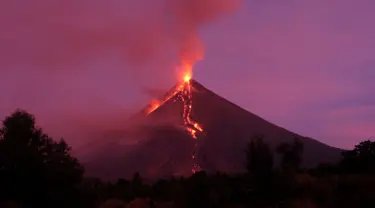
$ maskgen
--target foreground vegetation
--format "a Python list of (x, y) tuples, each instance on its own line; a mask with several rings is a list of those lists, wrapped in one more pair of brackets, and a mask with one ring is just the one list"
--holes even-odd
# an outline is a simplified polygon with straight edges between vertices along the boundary
[[(246, 148), (247, 173), (239, 175), (228, 175), (224, 173), (208, 175), (204, 172), (199, 172), (188, 178), (178, 178), (162, 179), (152, 184), (146, 184), (138, 173), (130, 180), (120, 179), (114, 183), (104, 182), (99, 179), (89, 178), (84, 178), (84, 168), (80, 165), (79, 161), (70, 154), (70, 148), (64, 140), (55, 141), (35, 126), (35, 118), (26, 112), (18, 110), (4, 120), (0, 132), (0, 207), (176, 207), (305, 207), (375, 207), (375, 192), (373, 188), (375, 184), (375, 142), (369, 141), (360, 142), (353, 150), (343, 152), (342, 160), (337, 164), (323, 164), (314, 169), (304, 170), (299, 167), (302, 161), (303, 145), (297, 137), (290, 143), (283, 143), (273, 152), (260, 135), (252, 138)], [(274, 164), (274, 154), (279, 154), (281, 159), (280, 164)]]

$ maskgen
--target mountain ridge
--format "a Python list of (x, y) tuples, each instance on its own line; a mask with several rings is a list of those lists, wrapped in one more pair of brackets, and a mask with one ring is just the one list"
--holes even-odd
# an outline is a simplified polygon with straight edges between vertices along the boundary
[[(300, 137), (305, 147), (303, 158), (303, 167), (312, 167), (322, 163), (329, 163), (338, 162), (342, 149), (329, 146), (317, 140), (302, 136), (272, 123), (221, 97), (194, 80), (189, 80), (192, 87), (192, 107), (191, 118), (203, 127), (203, 133), (198, 135), (197, 161), (206, 172), (218, 172), (236, 173), (245, 171), (245, 148), (251, 137), (258, 135), (264, 135), (266, 141), (274, 150), (279, 143), (292, 141), (294, 137)], [(136, 171), (148, 177), (162, 177), (168, 175), (179, 175), (186, 176), (190, 174), (192, 161), (191, 156), (196, 141), (192, 139), (190, 134), (184, 130), (183, 111), (183, 103), (178, 98), (178, 92), (149, 114), (145, 113), (150, 106), (147, 106), (137, 114), (131, 118), (135, 123), (140, 122), (138, 129), (146, 139), (136, 145), (132, 151), (123, 154), (117, 159), (112, 159), (117, 165), (116, 169), (118, 177), (128, 177)], [(176, 85), (163, 95), (164, 98), (169, 96), (180, 85)], [(116, 154), (109, 145), (107, 150), (100, 155)], [(97, 162), (102, 156), (98, 155), (93, 160)], [(100, 168), (95, 169), (100, 172)]]

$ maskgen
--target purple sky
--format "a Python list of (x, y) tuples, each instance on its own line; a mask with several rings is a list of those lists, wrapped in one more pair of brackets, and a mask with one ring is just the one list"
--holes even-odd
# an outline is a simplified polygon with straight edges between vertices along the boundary
[[(185, 24), (191, 27), (177, 28), (174, 32), (197, 30), (205, 47), (205, 58), (196, 65), (193, 76), (202, 84), (220, 95), (254, 113), (276, 124), (303, 135), (315, 138), (330, 145), (349, 148), (360, 141), (375, 135), (375, 23), (375, 2), (371, 0), (270, 0), (245, 0), (236, 12), (224, 15), (216, 21), (208, 22), (219, 11), (225, 13), (220, 6), (214, 10), (205, 5), (198, 15), (201, 19), (197, 25)], [(2, 95), (0, 99), (0, 118), (2, 119), (16, 108), (23, 108), (36, 115), (38, 123), (54, 136), (64, 136), (72, 144), (77, 146), (88, 140), (84, 135), (89, 131), (116, 125), (120, 126), (126, 116), (144, 106), (150, 98), (148, 91), (170, 88), (176, 81), (176, 50), (181, 50), (181, 34), (166, 35), (159, 23), (164, 8), (160, 2), (168, 0), (114, 0), (110, 1), (88, 0), (6, 0), (0, 2), (0, 87)]]

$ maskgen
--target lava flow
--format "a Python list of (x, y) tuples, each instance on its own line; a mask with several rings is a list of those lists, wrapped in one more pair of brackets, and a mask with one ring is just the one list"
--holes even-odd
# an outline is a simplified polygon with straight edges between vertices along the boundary
[[(182, 101), (183, 105), (183, 113), (184, 127), (190, 134), (194, 140), (198, 139), (197, 132), (203, 132), (202, 127), (196, 122), (191, 119), (191, 114), (193, 102), (192, 101), (192, 89), (191, 82), (192, 69), (192, 65), (188, 64), (183, 65), (185, 73), (183, 81), (175, 90), (162, 101), (153, 101), (148, 111), (148, 115), (154, 111), (164, 103), (166, 102), (176, 95)], [(196, 140), (195, 144), (195, 149), (192, 155), (192, 159), (194, 160), (192, 170), (193, 174), (199, 170), (200, 168), (199, 164), (196, 161), (196, 149), (198, 146), (198, 142)]]

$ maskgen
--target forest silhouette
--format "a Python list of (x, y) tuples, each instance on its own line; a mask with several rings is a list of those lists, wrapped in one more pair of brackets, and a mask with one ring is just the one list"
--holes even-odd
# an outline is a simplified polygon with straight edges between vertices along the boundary
[[(50, 137), (40, 128), (36, 126), (34, 116), (23, 110), (17, 110), (4, 119), (0, 128), (0, 207), (156, 207), (277, 207), (375, 207), (374, 189), (375, 181), (375, 142), (369, 140), (361, 142), (351, 150), (343, 151), (341, 160), (336, 164), (323, 164), (311, 169), (305, 169), (301, 167), (304, 145), (297, 136), (289, 143), (282, 143), (274, 150), (265, 142), (262, 135), (249, 136), (249, 142), (244, 148), (243, 156), (246, 160), (247, 173), (229, 174), (224, 173), (208, 174), (203, 171), (199, 172), (187, 178), (180, 177), (162, 178), (153, 182), (148, 182), (136, 172), (131, 180), (120, 178), (115, 182), (104, 181), (99, 178), (89, 178), (85, 176), (85, 170), (82, 164), (71, 153), (71, 148), (63, 139), (57, 140)], [(280, 156), (280, 162), (274, 159), (276, 154)], [(323, 151), (315, 154), (324, 154)]]

